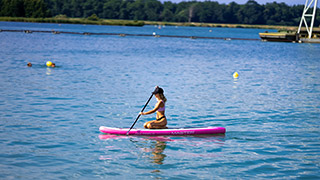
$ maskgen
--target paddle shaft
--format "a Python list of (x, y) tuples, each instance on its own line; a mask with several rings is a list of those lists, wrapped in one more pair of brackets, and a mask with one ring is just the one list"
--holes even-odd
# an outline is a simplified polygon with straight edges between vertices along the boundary
[[(130, 131), (134, 126), (138, 120), (140, 118), (141, 114), (139, 114), (135, 121), (127, 132), (126, 135), (128, 135)], [(146, 107), (151, 99), (153, 95), (153, 93), (150, 97), (141, 111), (142, 113)]]

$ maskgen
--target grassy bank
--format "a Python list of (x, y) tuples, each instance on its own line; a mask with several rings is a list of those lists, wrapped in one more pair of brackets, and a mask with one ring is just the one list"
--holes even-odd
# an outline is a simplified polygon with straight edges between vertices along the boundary
[(294, 31), (292, 30), (297, 30), (297, 27), (295, 26), (287, 26), (269, 25), (257, 25), (239, 24), (231, 24), (213, 23), (193, 23), (195, 22), (190, 23), (186, 23), (170, 22), (157, 22), (145, 21), (145, 24), (152, 25), (160, 25), (179, 26), (185, 26), (204, 27), (214, 27), (233, 28), (245, 28), (264, 29), (272, 29)]
[(38, 18), (34, 18), (14, 17), (0, 17), (0, 21), (4, 21), (21, 22), (25, 22), (44, 23), (49, 23), (68, 24), (82, 24), (101, 25), (111, 25), (130, 26), (143, 26), (145, 25), (143, 21), (139, 21), (121, 20), (112, 20), (102, 19), (92, 20), (84, 18)]
[[(70, 24), (81, 24), (104, 25), (109, 25), (130, 26), (134, 26), (155, 25), (178, 26), (183, 26), (206, 27), (210, 27), (239, 28), (246, 28), (267, 29), (276, 29), (280, 31), (297, 31), (298, 26), (289, 26), (267, 25), (259, 25), (237, 24), (232, 24), (210, 23), (190, 23), (168, 22), (146, 21), (121, 20), (101, 19), (79, 18), (56, 17), (52, 18), (34, 18), (12, 17), (0, 17), (0, 21), (4, 21), (25, 22), (50, 23), (54, 23), (63, 24), (63, 23)], [(320, 30), (320, 28), (314, 28), (314, 30)]]

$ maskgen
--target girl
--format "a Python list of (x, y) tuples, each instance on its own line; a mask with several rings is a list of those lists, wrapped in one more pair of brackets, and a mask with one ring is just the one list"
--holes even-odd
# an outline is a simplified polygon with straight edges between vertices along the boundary
[(167, 120), (165, 116), (165, 103), (167, 100), (164, 95), (163, 93), (164, 93), (163, 89), (157, 86), (154, 92), (153, 93), (155, 96), (157, 100), (157, 104), (156, 104), (154, 109), (147, 112), (140, 112), (141, 115), (145, 115), (155, 113), (153, 112), (157, 112), (156, 115), (156, 120), (150, 121), (145, 123), (144, 126), (145, 128), (152, 129), (165, 129), (167, 124)]

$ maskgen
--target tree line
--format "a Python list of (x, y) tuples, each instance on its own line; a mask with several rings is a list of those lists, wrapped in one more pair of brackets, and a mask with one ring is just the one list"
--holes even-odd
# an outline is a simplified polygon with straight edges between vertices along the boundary
[[(0, 16), (19, 17), (30, 17), (35, 18), (54, 17), (58, 15), (64, 15), (68, 17), (81, 18), (87, 18), (93, 15), (99, 18), (110, 19), (139, 20), (155, 21), (178, 22), (192, 22), (215, 23), (246, 24), (288, 25), (298, 26), (303, 11), (304, 5), (296, 5), (290, 6), (284, 3), (273, 2), (273, 3), (260, 4), (253, 0), (249, 0), (244, 4), (238, 4), (234, 2), (227, 4), (221, 4), (215, 1), (203, 1), (205, 2), (192, 1), (176, 3), (169, 1), (162, 3), (157, 0), (68, 0), (0, 0)], [(320, 12), (318, 8), (315, 24), (317, 27), (320, 21)]]

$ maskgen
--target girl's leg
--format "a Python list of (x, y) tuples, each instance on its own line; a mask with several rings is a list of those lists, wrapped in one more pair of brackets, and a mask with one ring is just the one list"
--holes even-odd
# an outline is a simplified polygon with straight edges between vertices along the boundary
[(151, 121), (149, 121), (144, 124), (144, 128), (146, 128), (151, 129), (149, 127), (151, 126), (149, 125), (157, 121), (153, 120)]
[(144, 124), (144, 128), (148, 128), (148, 126), (151, 122), (150, 121), (145, 123)]
[(149, 129), (161, 129), (168, 128), (166, 127), (167, 123), (166, 119), (162, 121), (155, 121), (157, 120), (151, 121), (145, 126)]
[(162, 126), (158, 125), (154, 125), (148, 124), (147, 128), (148, 126), (148, 129), (167, 129), (167, 126), (166, 125)]

